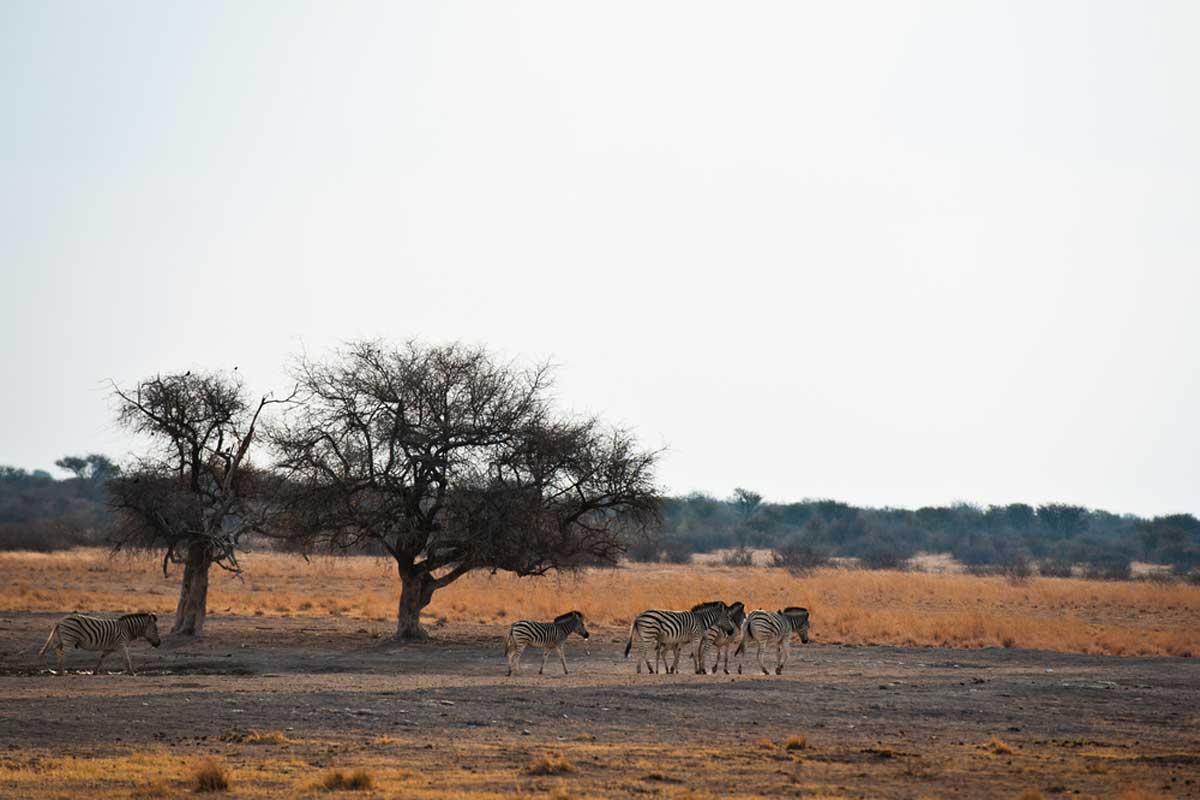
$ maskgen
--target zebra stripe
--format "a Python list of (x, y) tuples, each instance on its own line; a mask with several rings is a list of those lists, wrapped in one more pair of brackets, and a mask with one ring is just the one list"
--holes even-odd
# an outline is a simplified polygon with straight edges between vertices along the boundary
[[(703, 644), (705, 648), (713, 648), (716, 652), (716, 660), (712, 669), (712, 674), (716, 674), (723, 653), (725, 658), (724, 673), (729, 675), (729, 657), (730, 651), (741, 643), (743, 636), (743, 625), (746, 619), (743, 602), (735, 602), (729, 606), (730, 621), (733, 626), (732, 630), (718, 626), (711, 627), (705, 632)], [(705, 670), (706, 665), (701, 662), (701, 672)], [(739, 675), (742, 670), (739, 662), (738, 669)]]
[(156, 623), (156, 615), (148, 613), (137, 613), (124, 615), (116, 619), (94, 617), (74, 613), (61, 619), (53, 626), (45, 643), (37, 655), (44, 655), (53, 643), (56, 650), (58, 670), (63, 671), (64, 649), (73, 647), (102, 653), (92, 674), (97, 674), (106, 656), (115, 651), (120, 651), (124, 657), (129, 675), (135, 675), (127, 648), (129, 643), (139, 638), (144, 638), (156, 648), (161, 642)]
[(556, 618), (553, 622), (545, 623), (526, 620), (517, 621), (512, 624), (506, 637), (506, 656), (508, 663), (508, 675), (512, 675), (514, 671), (519, 671), (519, 664), (522, 653), (528, 646), (543, 649), (544, 653), (543, 661), (538, 674), (543, 674), (545, 664), (551, 652), (557, 652), (565, 674), (568, 673), (562, 646), (565, 641), (572, 632), (576, 632), (585, 640), (589, 638), (589, 634), (585, 626), (583, 613), (577, 611), (571, 611)]
[(776, 612), (755, 610), (747, 617), (743, 628), (744, 636), (735, 654), (743, 654), (748, 642), (755, 642), (758, 646), (758, 662), (764, 674), (770, 674), (763, 661), (764, 648), (772, 644), (776, 645), (777, 657), (776, 675), (781, 674), (790, 656), (790, 640), (793, 633), (799, 634), (802, 643), (809, 642), (809, 611), (801, 607), (789, 607)]
[[(700, 672), (704, 657), (704, 633), (713, 626), (732, 627), (729, 618), (729, 607), (722, 601), (712, 601), (696, 605), (688, 612), (648, 610), (637, 615), (631, 625), (624, 656), (629, 657), (635, 637), (640, 644), (636, 671), (640, 673), (643, 660), (651, 674), (657, 672), (660, 657), (665, 667), (667, 650), (674, 650), (674, 664), (667, 671), (672, 673), (677, 671), (682, 646), (695, 642), (698, 646), (694, 656), (696, 672)], [(645, 655), (649, 644), (654, 642), (656, 658), (653, 668)]]

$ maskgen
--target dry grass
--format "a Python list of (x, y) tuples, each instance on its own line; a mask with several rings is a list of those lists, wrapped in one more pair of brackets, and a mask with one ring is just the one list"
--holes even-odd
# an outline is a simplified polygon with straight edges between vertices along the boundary
[(230, 781), (225, 769), (212, 757), (204, 759), (197, 764), (192, 773), (190, 784), (191, 790), (196, 793), (223, 792), (229, 789)]
[(335, 769), (326, 774), (318, 783), (318, 788), (327, 791), (345, 791), (368, 790), (372, 789), (374, 785), (371, 775), (363, 769), (359, 768), (347, 774), (341, 770)]
[(247, 733), (231, 732), (220, 736), (220, 741), (251, 744), (264, 744), (283, 745), (295, 743), (294, 740), (288, 738), (282, 730), (262, 731), (251, 730)]
[[(1016, 586), (1002, 577), (826, 569), (798, 579), (779, 569), (702, 566), (634, 565), (620, 570), (587, 570), (577, 576), (520, 579), (509, 575), (472, 574), (437, 593), (425, 616), (431, 624), (476, 623), (502, 624), (517, 618), (551, 619), (565, 608), (583, 608), (591, 623), (621, 627), (647, 607), (683, 608), (708, 598), (741, 599), (750, 607), (808, 606), (812, 612), (814, 641), (828, 643), (966, 647), (1016, 647), (1115, 655), (1200, 655), (1200, 586), (1178, 583), (1090, 581), (1078, 578), (1033, 578)], [(305, 561), (297, 556), (263, 553), (244, 556), (244, 581), (219, 571), (212, 575), (209, 613), (254, 616), (337, 616), (380, 623), (385, 632), (394, 617), (398, 586), (393, 565), (384, 560), (362, 557)], [(126, 612), (136, 607), (170, 614), (178, 592), (178, 575), (163, 578), (156, 560), (126, 556), (113, 559), (99, 549), (45, 554), (14, 552), (0, 554), (0, 611), (69, 611)]]
[[(951, 786), (955, 797), (1015, 797), (1015, 779), (1031, 787), (1069, 786), (1080, 789), (1082, 796), (1116, 797), (1123, 787), (1152, 786), (1161, 766), (1139, 758), (1124, 758), (1114, 773), (1099, 778), (1084, 771), (1086, 757), (1061, 757), (1057, 746), (1032, 743), (1029, 764), (1017, 778), (1010, 768), (997, 767), (990, 773), (975, 760), (959, 758), (954, 748), (930, 747), (915, 756), (877, 747), (861, 751), (876, 756), (865, 760), (858, 757), (861, 743), (840, 742), (837, 736), (821, 744), (827, 760), (761, 765), (768, 753), (752, 756), (758, 767), (726, 745), (678, 744), (631, 740), (602, 743), (562, 743), (529, 763), (524, 738), (514, 737), (448, 742), (430, 751), (419, 745), (426, 739), (404, 739), (403, 769), (354, 744), (338, 748), (342, 764), (361, 764), (373, 758), (366, 789), (355, 771), (315, 766), (327, 756), (330, 741), (305, 740), (306, 751), (287, 758), (264, 748), (232, 747), (220, 756), (238, 778), (233, 795), (248, 800), (277, 800), (322, 797), (327, 793), (359, 789), (361, 795), (419, 800), (498, 800), (509, 797), (551, 797), (594, 798), (655, 796), (677, 800), (687, 797), (773, 797), (785, 795), (809, 798), (913, 796), (913, 775), (926, 782), (920, 796), (943, 796)], [(194, 763), (170, 749), (158, 747), (117, 756), (76, 752), (69, 756), (29, 750), (9, 750), (0, 756), (0, 796), (37, 800), (70, 797), (110, 800), (177, 798), (192, 796)], [(1162, 800), (1161, 795), (1127, 788), (1122, 800)], [(1032, 789), (1020, 797), (1036, 800), (1040, 793)], [(775, 743), (772, 761), (777, 761), (781, 746)], [(703, 789), (696, 789), (697, 775), (704, 778)]]
[(786, 741), (784, 747), (785, 751), (792, 751), (805, 749), (807, 746), (807, 740), (805, 736), (799, 735), (791, 735)]
[(1010, 755), (1016, 752), (1015, 748), (1011, 745), (996, 737), (992, 737), (983, 747), (998, 755)]
[(573, 771), (574, 767), (568, 758), (560, 753), (546, 753), (533, 759), (526, 769), (527, 774), (540, 776), (564, 774)]

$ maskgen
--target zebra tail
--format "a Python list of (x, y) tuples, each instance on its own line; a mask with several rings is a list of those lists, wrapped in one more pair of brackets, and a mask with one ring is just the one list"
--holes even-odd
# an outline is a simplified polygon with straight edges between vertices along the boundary
[(48, 650), (58, 631), (58, 623), (55, 623), (51, 630), (49, 635), (45, 643), (39, 651), (38, 656), (44, 655)]
[(628, 658), (631, 651), (634, 632), (636, 627), (636, 616), (634, 620), (631, 624), (630, 630), (626, 645), (624, 652), (624, 657)]

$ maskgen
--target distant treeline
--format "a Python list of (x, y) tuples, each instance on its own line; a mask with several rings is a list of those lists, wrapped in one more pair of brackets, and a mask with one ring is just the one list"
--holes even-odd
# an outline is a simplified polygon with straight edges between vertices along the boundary
[[(752, 491), (740, 489), (728, 500), (697, 493), (663, 500), (663, 527), (659, 539), (636, 543), (629, 553), (636, 560), (687, 562), (693, 554), (725, 549), (771, 548), (782, 565), (813, 566), (833, 557), (854, 558), (868, 568), (894, 568), (919, 552), (952, 554), (958, 561), (975, 568), (1012, 568), (1025, 562), (1035, 562), (1043, 574), (1065, 573), (1076, 564), (1105, 577), (1127, 577), (1131, 560), (1169, 565), (1180, 575), (1200, 566), (1200, 520), (1188, 513), (1146, 518), (1063, 504), (982, 506), (964, 504), (925, 507), (914, 510), (858, 507), (832, 500), (809, 500), (792, 503), (769, 503)], [(105, 543), (110, 517), (104, 483), (120, 469), (103, 455), (63, 458), (55, 464), (74, 476), (59, 481), (47, 472), (0, 466), (0, 550), (53, 550)]]
[(739, 488), (731, 499), (720, 499), (701, 494), (665, 500), (664, 527), (661, 541), (639, 545), (630, 555), (645, 560), (687, 561), (691, 553), (727, 548), (769, 548), (775, 550), (777, 560), (790, 558), (817, 563), (832, 557), (853, 557), (869, 568), (896, 568), (918, 552), (949, 553), (968, 566), (1006, 568), (1034, 561), (1043, 574), (1067, 574), (1073, 565), (1085, 565), (1092, 574), (1108, 577), (1127, 577), (1132, 559), (1169, 565), (1180, 575), (1200, 565), (1200, 520), (1188, 513), (1146, 518), (1057, 503), (1034, 506), (1020, 503), (983, 507), (969, 504), (923, 507), (915, 510), (859, 507), (832, 500), (812, 500), (782, 504), (764, 502), (759, 494)]
[(74, 475), (70, 479), (58, 480), (42, 469), (28, 472), (22, 469), (0, 465), (0, 550), (18, 550), (51, 551), (79, 545), (103, 544), (106, 530), (111, 520), (107, 502), (106, 481), (120, 472), (118, 467), (106, 456), (95, 454), (85, 457), (65, 457), (55, 464)]

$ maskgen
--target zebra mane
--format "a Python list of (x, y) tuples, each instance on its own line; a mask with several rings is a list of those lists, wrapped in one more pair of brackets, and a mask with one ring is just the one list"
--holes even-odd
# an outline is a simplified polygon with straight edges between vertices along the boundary
[(566, 621), (573, 617), (577, 617), (583, 620), (583, 615), (579, 610), (574, 610), (558, 616), (554, 619), (554, 623), (561, 623)]
[(698, 604), (691, 608), (691, 612), (696, 613), (700, 613), (721, 608), (727, 608), (726, 604), (723, 601), (717, 600), (715, 601), (710, 601)]
[(802, 615), (807, 616), (809, 612), (807, 608), (803, 607), (785, 607), (780, 613), (787, 615)]
[(148, 612), (137, 612), (119, 616), (119, 621), (127, 621), (145, 624), (158, 621), (156, 615)]

